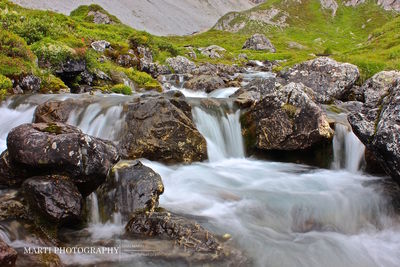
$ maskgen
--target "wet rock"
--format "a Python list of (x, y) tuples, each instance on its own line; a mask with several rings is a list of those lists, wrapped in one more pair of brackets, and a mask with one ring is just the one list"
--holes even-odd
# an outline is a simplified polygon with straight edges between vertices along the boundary
[(167, 59), (166, 62), (172, 69), (176, 74), (182, 74), (191, 73), (196, 67), (195, 63), (191, 61), (185, 57), (181, 56), (177, 56), (177, 57)]
[(191, 79), (184, 84), (184, 87), (188, 89), (206, 91), (204, 92), (209, 93), (217, 89), (226, 87), (224, 80), (218, 76), (204, 75), (199, 75), (201, 76), (196, 76)]
[(38, 214), (42, 215), (49, 221), (59, 224), (72, 223), (77, 221), (80, 219), (82, 208), (82, 196), (75, 185), (68, 177), (56, 175), (48, 175), (50, 176), (33, 177), (26, 180), (23, 184), (23, 189), (25, 198), (31, 210)]
[(93, 23), (98, 24), (111, 24), (112, 21), (111, 20), (108, 15), (103, 13), (99, 11), (90, 11), (88, 14), (88, 18), (89, 16), (93, 17)]
[(118, 211), (123, 217), (129, 220), (131, 214), (144, 211), (154, 211), (158, 206), (159, 196), (164, 192), (164, 187), (161, 178), (161, 176), (148, 167), (143, 165), (140, 161), (122, 161), (113, 167), (111, 175), (107, 179), (105, 183), (98, 188), (97, 193), (98, 201), (100, 207), (103, 207), (102, 214), (109, 216)]
[(108, 41), (102, 40), (98, 41), (95, 41), (91, 43), (91, 46), (95, 51), (100, 52), (104, 52), (108, 47), (109, 49), (111, 45)]
[(277, 51), (271, 42), (265, 35), (261, 34), (255, 34), (249, 38), (245, 43), (243, 46), (243, 49), (258, 50), (266, 50), (270, 52), (274, 53)]
[(217, 259), (225, 256), (222, 246), (215, 236), (195, 222), (187, 219), (183, 217), (166, 212), (149, 212), (143, 213), (135, 214), (126, 226), (126, 231), (131, 234), (137, 235), (143, 237), (155, 237), (175, 240), (178, 246), (179, 246), (194, 252), (198, 252), (210, 254)]
[(31, 175), (54, 174), (66, 174), (74, 181), (81, 193), (85, 196), (94, 191), (105, 179), (110, 169), (119, 160), (119, 154), (117, 149), (111, 142), (102, 140), (82, 133), (78, 128), (60, 123), (37, 123), (35, 124), (23, 124), (11, 130), (7, 139), (8, 152), (10, 161), (17, 166), (28, 171)]
[(0, 266), (5, 267), (11, 267), (15, 266), (15, 263), (17, 259), (17, 255), (18, 255), (16, 251), (5, 243), (4, 241), (0, 239)]
[(367, 107), (374, 108), (378, 107), (378, 106), (382, 100), (389, 92), (390, 87), (396, 79), (400, 79), (400, 71), (383, 71), (376, 74), (365, 82), (360, 89), (363, 95), (364, 100)]
[(0, 198), (0, 221), (9, 220), (24, 219), (28, 219), (28, 216), (26, 211), (25, 206), (22, 201), (20, 195), (18, 191), (14, 189), (10, 189), (8, 190), (3, 190), (1, 195)]
[(316, 94), (316, 100), (320, 103), (328, 103), (332, 102), (336, 99), (340, 100), (346, 96), (348, 92), (354, 85), (360, 76), (358, 68), (354, 65), (347, 63), (340, 63), (327, 57), (321, 57), (319, 58), (301, 63), (280, 74), (280, 77), (284, 79), (289, 83), (291, 82), (302, 83), (313, 90)]
[(374, 108), (370, 107), (374, 102), (375, 97), (371, 97), (372, 101), (368, 101), (360, 111), (349, 114), (348, 119), (353, 131), (361, 141), (374, 155), (386, 173), (400, 183), (400, 122), (399, 118), (400, 110), (400, 80), (396, 80), (387, 90), (387, 95), (380, 100), (378, 107)]
[(333, 136), (333, 132), (323, 111), (313, 100), (313, 91), (302, 84), (290, 83), (282, 88), (263, 97), (263, 99), (251, 107), (249, 111), (245, 114), (243, 119), (245, 131), (245, 136), (247, 140), (252, 140), (254, 146), (259, 149), (264, 150), (284, 150), (286, 151), (307, 149), (319, 143), (330, 140)]
[(276, 77), (269, 77), (264, 79), (255, 79), (250, 82), (245, 86), (237, 91), (230, 97), (236, 98), (235, 103), (244, 108), (250, 106), (254, 103), (261, 100), (265, 96), (269, 94), (274, 93), (281, 85)]
[(200, 161), (207, 158), (205, 138), (198, 132), (193, 122), (190, 107), (187, 103), (184, 98), (167, 98), (164, 96), (143, 96), (127, 104), (126, 122), (127, 124), (127, 133), (123, 136), (120, 144), (125, 158), (133, 159), (138, 158), (145, 158), (170, 163)]
[(8, 153), (6, 149), (0, 156), (0, 189), (5, 188), (13, 187), (17, 187), (21, 185), (21, 184), (27, 176), (28, 174), (26, 171), (22, 170), (13, 164), (10, 160)]
[(72, 111), (78, 109), (76, 108), (84, 107), (90, 104), (90, 101), (86, 101), (77, 99), (66, 99), (68, 100), (61, 101), (55, 100), (51, 100), (39, 105), (38, 106), (35, 111), (34, 122), (39, 123), (50, 123), (55, 122), (66, 123)]
[(227, 50), (222, 47), (216, 45), (212, 45), (204, 48), (200, 48), (198, 49), (201, 53), (203, 55), (213, 59), (217, 58), (221, 58), (224, 52), (225, 53), (226, 51)]

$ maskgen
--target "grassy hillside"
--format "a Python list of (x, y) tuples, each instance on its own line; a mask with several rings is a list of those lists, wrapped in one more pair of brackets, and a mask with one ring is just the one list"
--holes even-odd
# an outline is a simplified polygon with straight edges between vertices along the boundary
[[(54, 67), (67, 58), (86, 60), (89, 71), (101, 70), (110, 76), (122, 72), (139, 86), (148, 89), (160, 88), (158, 82), (149, 75), (134, 68), (127, 68), (116, 65), (115, 59), (138, 45), (144, 45), (151, 49), (155, 61), (164, 63), (166, 58), (178, 55), (184, 55), (188, 52), (187, 45), (195, 48), (198, 62), (210, 61), (230, 64), (242, 62), (237, 59), (239, 54), (246, 53), (249, 59), (267, 60), (282, 60), (282, 67), (289, 66), (320, 54), (328, 54), (337, 59), (357, 64), (361, 69), (364, 80), (382, 69), (400, 69), (400, 17), (392, 12), (385, 11), (373, 2), (369, 1), (357, 7), (346, 7), (340, 1), (336, 16), (332, 17), (332, 11), (322, 9), (319, 0), (272, 0), (245, 12), (226, 14), (214, 27), (225, 31), (214, 29), (197, 35), (185, 36), (157, 37), (121, 24), (119, 20), (98, 6), (83, 6), (74, 11), (68, 16), (47, 11), (29, 10), (4, 0), (0, 0), (0, 98), (6, 91), (11, 92), (10, 81), (31, 73), (42, 78), (41, 92), (55, 92), (66, 87), (51, 67), (39, 68), (37, 58), (44, 60)], [(268, 53), (260, 51), (241, 50), (245, 41), (252, 33), (265, 33), (276, 47), (278, 53)], [(100, 54), (89, 47), (94, 40), (109, 40), (113, 49), (105, 54), (112, 60), (99, 61)], [(224, 47), (227, 51), (222, 58), (210, 59), (200, 53), (196, 49), (214, 44)], [(105, 25), (93, 24), (89, 11), (101, 11), (109, 16), (113, 23)], [(117, 83), (98, 85), (100, 89), (111, 91)]]
[[(232, 12), (220, 19), (213, 30), (194, 36), (169, 38), (172, 42), (179, 45), (188, 44), (195, 46), (203, 46), (211, 44), (218, 44), (228, 49), (231, 53), (227, 59), (233, 58), (240, 53), (246, 52), (251, 59), (284, 59), (288, 61), (284, 65), (291, 65), (319, 54), (330, 54), (335, 58), (357, 64), (361, 68), (364, 79), (381, 70), (386, 69), (400, 68), (400, 58), (398, 54), (399, 37), (400, 31), (398, 14), (384, 10), (373, 1), (368, 1), (356, 7), (346, 7), (339, 1), (339, 7), (334, 17), (331, 10), (322, 9), (319, 0), (303, 0), (299, 2), (295, 0), (273, 0), (244, 12)], [(264, 33), (277, 48), (277, 54), (267, 54), (262, 52), (246, 51), (241, 50), (244, 40), (253, 33)], [(301, 48), (294, 46), (291, 42), (295, 42), (304, 47)], [(373, 38), (368, 41), (372, 34)]]

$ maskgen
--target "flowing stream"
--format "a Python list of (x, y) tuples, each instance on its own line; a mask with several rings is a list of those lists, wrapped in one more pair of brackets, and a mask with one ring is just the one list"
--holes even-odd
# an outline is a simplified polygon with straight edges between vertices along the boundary
[[(373, 183), (385, 178), (371, 176), (362, 172), (364, 147), (347, 126), (338, 123), (333, 144), (334, 158), (331, 169), (324, 169), (298, 164), (267, 161), (246, 157), (241, 136), (240, 111), (232, 107), (209, 110), (201, 106), (194, 105), (192, 112), (196, 126), (207, 140), (209, 160), (205, 162), (171, 166), (146, 160), (142, 161), (161, 175), (166, 189), (160, 200), (160, 206), (174, 212), (207, 218), (201, 224), (220, 235), (229, 233), (235, 245), (251, 259), (253, 266), (355, 267), (400, 266), (400, 224), (397, 216), (393, 213), (391, 203), (378, 191), (379, 183)], [(122, 128), (123, 114), (121, 97), (96, 98), (96, 101), (83, 109), (74, 111), (68, 122), (93, 135), (117, 141)], [(7, 132), (19, 124), (32, 121), (35, 105), (46, 100), (35, 101), (31, 98), (9, 100), (0, 107), (0, 149), (4, 150)], [(91, 224), (87, 230), (90, 234), (89, 244), (101, 239), (121, 239), (124, 223), (117, 213), (106, 223), (100, 223), (97, 196), (93, 194), (89, 197)], [(131, 264), (116, 263), (128, 259), (122, 256), (112, 259), (81, 257), (80, 258), (62, 257), (64, 263), (85, 264), (95, 264), (106, 260), (116, 262), (105, 266), (127, 266)], [(155, 266), (152, 262), (145, 261), (139, 266)], [(0, 230), (3, 239), (11, 237)], [(176, 266), (172, 262), (167, 266)]]

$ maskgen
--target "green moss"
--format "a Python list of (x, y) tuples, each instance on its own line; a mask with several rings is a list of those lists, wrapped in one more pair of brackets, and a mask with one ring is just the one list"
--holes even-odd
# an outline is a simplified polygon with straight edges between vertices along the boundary
[(138, 71), (137, 70), (129, 69), (129, 70), (125, 72), (130, 79), (135, 82), (138, 86), (147, 90), (155, 90), (160, 91), (162, 90), (161, 86), (158, 81), (155, 80), (152, 76), (147, 73)]
[(343, 110), (339, 108), (335, 105), (332, 104), (328, 106), (327, 109), (332, 112), (338, 114), (342, 113), (343, 111)]
[(42, 130), (45, 132), (56, 134), (61, 134), (62, 132), (62, 128), (59, 126), (53, 123), (48, 123), (47, 127)]
[(112, 15), (105, 10), (100, 6), (96, 4), (93, 4), (88, 6), (86, 5), (80, 6), (76, 9), (71, 12), (70, 15), (71, 17), (89, 22), (93, 22), (93, 16), (88, 14), (90, 13), (88, 12), (100, 12), (108, 16), (112, 22), (113, 23), (119, 24), (121, 23), (119, 19), (116, 16)]
[(61, 79), (55, 76), (49, 72), (43, 72), (37, 75), (41, 80), (41, 93), (56, 93), (63, 89), (67, 89), (68, 88)]
[(289, 117), (289, 118), (294, 119), (296, 115), (297, 111), (297, 107), (294, 106), (290, 104), (286, 103), (282, 106), (282, 109), (286, 112)]
[(111, 89), (112, 92), (115, 93), (119, 94), (130, 95), (132, 94), (132, 90), (129, 86), (122, 84), (116, 84), (118, 85), (114, 85)]

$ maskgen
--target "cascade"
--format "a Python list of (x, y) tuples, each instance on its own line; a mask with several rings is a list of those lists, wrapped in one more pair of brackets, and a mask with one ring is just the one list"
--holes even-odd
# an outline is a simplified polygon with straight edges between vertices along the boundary
[(353, 173), (358, 172), (364, 160), (365, 146), (361, 142), (349, 128), (349, 126), (344, 125), (340, 123), (335, 123), (335, 135), (333, 141), (333, 149), (334, 157), (332, 165), (333, 169), (339, 169), (343, 168)]

